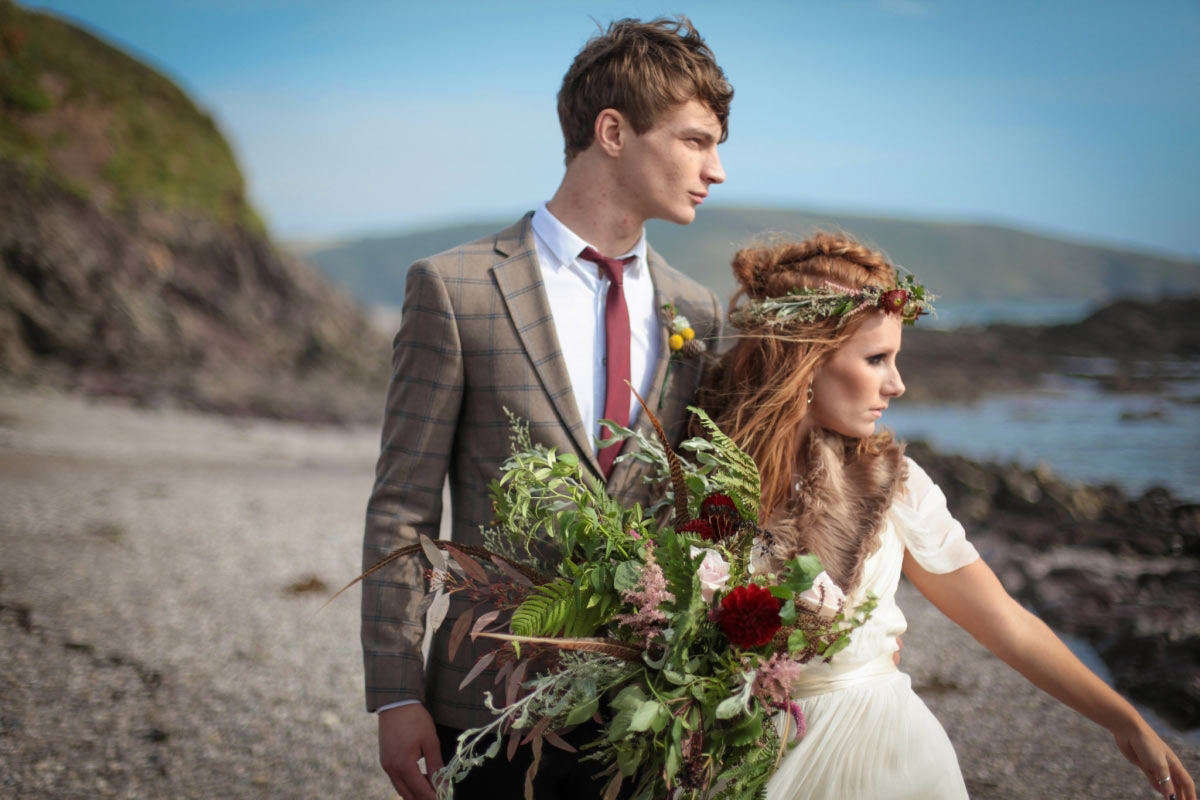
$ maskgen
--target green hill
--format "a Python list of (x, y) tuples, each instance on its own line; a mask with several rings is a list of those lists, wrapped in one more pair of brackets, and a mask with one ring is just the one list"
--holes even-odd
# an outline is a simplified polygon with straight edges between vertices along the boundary
[(257, 229), (262, 225), (247, 202), (242, 177), (231, 150), (211, 118), (168, 78), (82, 29), (49, 15), (25, 10), (7, 0), (0, 0), (0, 157), (33, 175), (45, 177), (108, 210), (122, 210), (136, 203), (152, 203), (167, 209), (197, 212), (209, 218)]
[[(1153, 296), (1200, 293), (1200, 263), (1088, 244), (1076, 243), (999, 226), (829, 214), (777, 208), (705, 207), (692, 225), (684, 227), (654, 220), (648, 226), (649, 241), (673, 265), (727, 297), (733, 286), (728, 262), (738, 247), (773, 233), (802, 236), (819, 227), (845, 230), (886, 251), (897, 263), (909, 268), (947, 301), (1045, 298), (1101, 301), (1120, 296)], [(512, 220), (490, 220), (399, 235), (364, 238), (310, 251), (306, 254), (324, 274), (370, 305), (400, 305), (406, 270), (411, 261), (497, 230)]]

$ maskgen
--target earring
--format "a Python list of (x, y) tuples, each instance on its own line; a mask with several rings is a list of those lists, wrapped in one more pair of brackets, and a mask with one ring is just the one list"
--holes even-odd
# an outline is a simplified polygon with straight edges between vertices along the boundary
[(814, 395), (814, 391), (811, 381), (808, 387), (806, 396), (807, 404), (811, 405), (813, 401)]

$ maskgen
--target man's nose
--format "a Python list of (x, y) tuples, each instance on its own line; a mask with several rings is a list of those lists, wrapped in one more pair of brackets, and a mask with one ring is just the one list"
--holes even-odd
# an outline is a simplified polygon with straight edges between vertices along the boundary
[(714, 147), (712, 155), (706, 164), (703, 174), (703, 179), (708, 183), (715, 184), (723, 183), (726, 177), (718, 153)]

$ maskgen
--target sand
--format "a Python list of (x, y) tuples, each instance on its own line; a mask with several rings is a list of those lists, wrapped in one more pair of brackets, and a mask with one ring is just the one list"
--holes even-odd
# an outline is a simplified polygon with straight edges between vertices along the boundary
[[(378, 444), (378, 430), (231, 419), (176, 410), (134, 409), (120, 404), (8, 387), (0, 396), (0, 798), (385, 798), (395, 796), (375, 760), (375, 720), (363, 710), (356, 590), (316, 613), (330, 593), (357, 573), (363, 515)], [(1153, 797), (1140, 773), (1121, 758), (1106, 732), (1051, 700), (1001, 664), (906, 586), (900, 600), (910, 618), (903, 667), (951, 735), (973, 798)], [(1194, 775), (1200, 768), (1200, 743), (1174, 743)]]

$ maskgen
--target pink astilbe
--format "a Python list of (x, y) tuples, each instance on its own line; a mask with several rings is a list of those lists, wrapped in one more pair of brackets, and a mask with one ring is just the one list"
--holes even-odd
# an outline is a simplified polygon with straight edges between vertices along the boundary
[(663, 602), (674, 602), (675, 596), (667, 590), (666, 580), (662, 570), (655, 560), (653, 546), (648, 543), (646, 549), (646, 560), (641, 570), (638, 582), (633, 589), (622, 591), (622, 599), (638, 610), (634, 613), (616, 615), (617, 621), (631, 629), (635, 634), (644, 639), (649, 640), (662, 628), (668, 617), (659, 607)]
[(776, 707), (780, 707), (789, 702), (792, 688), (801, 674), (802, 666), (785, 654), (775, 653), (767, 660), (759, 666), (754, 681), (753, 694), (766, 704)]

